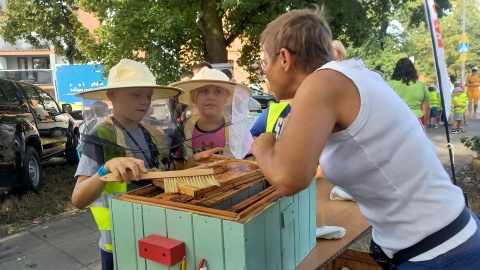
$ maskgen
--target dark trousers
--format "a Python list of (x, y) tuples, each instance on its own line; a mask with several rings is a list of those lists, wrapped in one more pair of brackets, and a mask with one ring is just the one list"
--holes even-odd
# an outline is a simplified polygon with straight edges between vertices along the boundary
[(101, 254), (102, 270), (112, 270), (114, 269), (113, 254), (114, 253), (107, 252), (103, 250), (101, 250)]

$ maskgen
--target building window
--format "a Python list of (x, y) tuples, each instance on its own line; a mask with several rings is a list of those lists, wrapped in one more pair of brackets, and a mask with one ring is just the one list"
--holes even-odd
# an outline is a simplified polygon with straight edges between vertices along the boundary
[(50, 61), (48, 57), (32, 57), (33, 70), (34, 69), (50, 69)]
[(24, 70), (28, 69), (28, 67), (27, 58), (25, 57), (18, 57), (18, 69), (20, 70)]

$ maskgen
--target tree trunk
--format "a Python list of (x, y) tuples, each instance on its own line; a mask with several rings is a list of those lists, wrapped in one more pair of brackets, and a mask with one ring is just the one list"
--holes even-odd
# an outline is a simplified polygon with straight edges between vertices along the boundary
[(199, 26), (204, 35), (205, 41), (205, 51), (204, 56), (205, 60), (211, 63), (226, 63), (228, 60), (228, 56), (223, 29), (223, 25), (222, 21), (223, 15), (223, 11), (217, 10), (217, 6), (219, 6), (219, 1), (207, 0), (201, 0), (201, 6), (203, 14), (199, 22)]

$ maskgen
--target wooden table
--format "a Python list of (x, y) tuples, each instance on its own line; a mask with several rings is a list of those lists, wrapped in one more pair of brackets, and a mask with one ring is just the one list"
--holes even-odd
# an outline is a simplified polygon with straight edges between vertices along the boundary
[(308, 270), (322, 268), (324, 267), (338, 256), (352, 244), (364, 235), (370, 227), (370, 223), (364, 219), (356, 203), (351, 201), (331, 201), (329, 197), (330, 192), (334, 186), (325, 179), (317, 179), (317, 190), (316, 197), (317, 203), (317, 226), (340, 226), (346, 228), (346, 233), (343, 238), (334, 240), (318, 239), (315, 247), (296, 269), (299, 270)]

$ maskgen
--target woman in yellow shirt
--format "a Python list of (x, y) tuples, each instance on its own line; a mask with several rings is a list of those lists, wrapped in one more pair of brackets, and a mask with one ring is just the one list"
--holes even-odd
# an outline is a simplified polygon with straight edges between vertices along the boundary
[(480, 88), (479, 90), (480, 83), (480, 77), (478, 74), (478, 67), (473, 67), (472, 70), (472, 74), (467, 77), (466, 86), (467, 86), (467, 90), (466, 92), (469, 100), (468, 104), (469, 116), (470, 120), (472, 117), (477, 118), (478, 118), (478, 114), (477, 110), (478, 106), (478, 102), (480, 98)]

